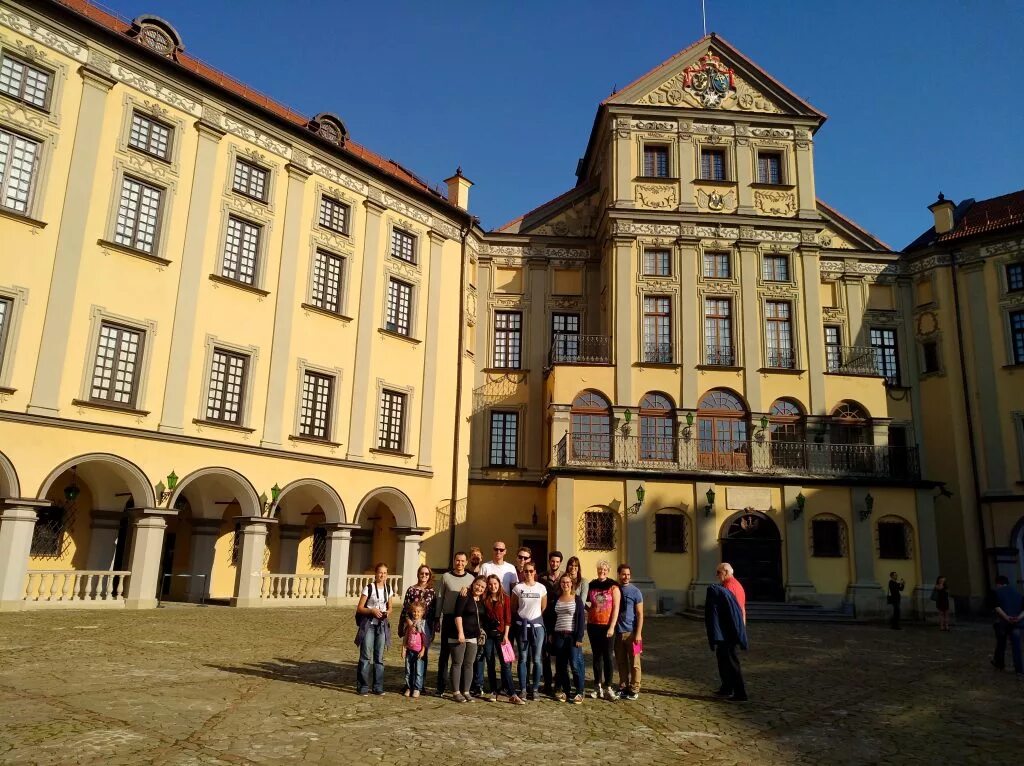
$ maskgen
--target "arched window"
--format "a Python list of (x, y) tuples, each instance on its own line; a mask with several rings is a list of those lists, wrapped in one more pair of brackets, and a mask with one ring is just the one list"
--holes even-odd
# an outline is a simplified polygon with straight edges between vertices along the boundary
[(571, 412), (571, 438), (572, 458), (576, 460), (608, 461), (611, 457), (611, 422), (610, 403), (600, 394), (593, 391), (582, 391), (573, 401)]
[(795, 401), (788, 399), (778, 399), (772, 405), (769, 412), (770, 447), (773, 465), (794, 470), (803, 468), (807, 466), (806, 441), (806, 419), (802, 407)]
[(676, 456), (674, 407), (672, 402), (666, 395), (656, 392), (645, 394), (640, 403), (640, 460), (674, 461)]
[(877, 521), (876, 528), (876, 537), (878, 556), (882, 559), (911, 559), (913, 550), (913, 529), (907, 521), (898, 516), (884, 516)]
[(854, 401), (843, 401), (832, 412), (830, 426), (830, 452), (832, 468), (841, 473), (870, 474), (874, 472), (874, 451), (872, 447), (872, 435), (870, 419), (865, 409)]
[(840, 517), (833, 514), (824, 513), (814, 516), (811, 520), (811, 533), (810, 540), (812, 557), (839, 558), (848, 556), (848, 545), (846, 524)]
[(750, 464), (748, 411), (741, 399), (731, 391), (715, 389), (705, 394), (698, 407), (698, 454), (701, 467), (729, 470), (746, 470)]

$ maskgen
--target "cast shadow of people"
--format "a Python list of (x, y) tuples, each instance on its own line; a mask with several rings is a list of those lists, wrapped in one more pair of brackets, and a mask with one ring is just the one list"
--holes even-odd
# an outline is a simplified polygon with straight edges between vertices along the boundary
[(229, 665), (207, 664), (207, 667), (226, 672), (259, 678), (303, 684), (336, 691), (355, 694), (355, 684), (357, 665), (352, 662), (329, 662), (321, 660), (298, 660), (279, 658), (241, 665)]

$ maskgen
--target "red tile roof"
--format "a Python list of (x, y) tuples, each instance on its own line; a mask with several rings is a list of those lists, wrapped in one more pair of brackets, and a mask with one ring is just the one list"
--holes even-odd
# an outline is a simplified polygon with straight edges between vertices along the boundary
[(944, 242), (968, 237), (1024, 224), (1024, 189), (1011, 193), (974, 203), (965, 212), (952, 230), (939, 236), (936, 241)]
[[(249, 103), (299, 127), (305, 128), (310, 118), (291, 109), (203, 62), (199, 59), (179, 50), (173, 60), (184, 69), (228, 91)], [(351, 140), (347, 140), (341, 151), (351, 154), (402, 182), (419, 190), (438, 196), (438, 192), (413, 173), (396, 162), (385, 158)], [(109, 30), (126, 37), (131, 25), (128, 21), (86, 0), (52, 0), (52, 1)], [(316, 134), (310, 133), (311, 139)]]

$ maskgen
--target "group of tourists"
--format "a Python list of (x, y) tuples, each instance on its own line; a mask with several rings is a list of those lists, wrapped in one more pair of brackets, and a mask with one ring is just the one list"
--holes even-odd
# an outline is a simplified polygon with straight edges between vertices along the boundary
[[(424, 564), (417, 571), (417, 583), (407, 587), (397, 625), (404, 663), (404, 695), (416, 698), (424, 693), (428, 657), (437, 644), (438, 668), (435, 693), (442, 697), (450, 688), (452, 700), (461, 704), (477, 698), (496, 703), (501, 696), (517, 706), (544, 696), (563, 702), (581, 704), (585, 696), (584, 640), (588, 638), (593, 655), (594, 699), (636, 700), (640, 692), (644, 618), (642, 593), (631, 581), (630, 565), (621, 563), (613, 580), (607, 560), (597, 563), (596, 579), (585, 579), (579, 558), (570, 557), (563, 568), (563, 554), (557, 550), (548, 555), (547, 569), (540, 573), (528, 547), (519, 548), (514, 562), (506, 561), (507, 544), (495, 541), (492, 560), (485, 563), (479, 547), (455, 554), (451, 567), (435, 585), (433, 571)], [(356, 643), (360, 650), (357, 674), (358, 694), (383, 694), (384, 650), (393, 643), (389, 616), (395, 595), (387, 584), (387, 565), (377, 564), (373, 581), (362, 590), (356, 612), (357, 630)], [(613, 676), (613, 656), (617, 667), (617, 683)]]

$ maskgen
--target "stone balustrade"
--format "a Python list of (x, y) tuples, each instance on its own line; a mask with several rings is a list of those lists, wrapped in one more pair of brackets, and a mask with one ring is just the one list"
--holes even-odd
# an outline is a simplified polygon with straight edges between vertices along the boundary
[(99, 606), (104, 604), (114, 606), (124, 606), (131, 571), (87, 570), (34, 570), (27, 573), (24, 600), (27, 608), (46, 605), (89, 606)]
[(261, 594), (261, 599), (275, 601), (284, 601), (314, 603), (321, 603), (325, 596), (328, 576), (321, 574), (293, 574), (271, 573), (263, 575)]
[[(367, 575), (347, 575), (345, 595), (348, 598), (358, 599), (363, 589), (374, 581), (374, 575), (371, 574)], [(387, 577), (387, 584), (398, 597), (402, 595), (401, 585), (403, 577), (399, 575), (391, 575)]]

